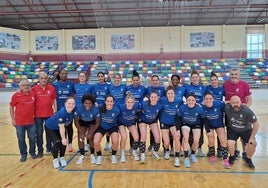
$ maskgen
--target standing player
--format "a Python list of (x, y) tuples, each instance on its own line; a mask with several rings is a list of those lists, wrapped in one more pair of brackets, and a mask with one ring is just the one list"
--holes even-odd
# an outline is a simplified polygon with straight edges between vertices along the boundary
[[(65, 102), (68, 97), (72, 97), (74, 94), (74, 84), (66, 79), (68, 75), (67, 70), (63, 69), (59, 71), (59, 79), (57, 82), (53, 83), (53, 87), (54, 86), (56, 90), (57, 100), (57, 111), (58, 111), (63, 107), (65, 106)], [(70, 126), (67, 126), (68, 142), (69, 140), (68, 147), (68, 151), (71, 152), (73, 151), (72, 141), (73, 139), (73, 121), (70, 121)]]
[[(98, 83), (96, 83), (93, 85), (92, 86), (91, 93), (95, 96), (96, 100), (96, 102), (98, 106), (99, 107), (103, 105), (106, 97), (109, 92), (109, 90), (110, 84), (107, 84), (105, 80), (105, 74), (101, 71), (97, 73)], [(110, 143), (110, 139), (109, 135), (106, 135), (106, 143), (104, 147), (104, 150), (110, 150), (111, 146)]]
[[(162, 86), (160, 86), (159, 77), (157, 75), (153, 75), (151, 78), (152, 85), (147, 87), (148, 95), (150, 95), (153, 91), (157, 93), (159, 97), (160, 100), (162, 98), (165, 97), (165, 88)], [(148, 148), (149, 153), (151, 151), (153, 147), (154, 141), (153, 133), (150, 130), (150, 144)]]
[(120, 109), (120, 114), (118, 119), (119, 127), (119, 132), (121, 136), (120, 145), (121, 155), (120, 162), (124, 163), (126, 160), (125, 154), (126, 142), (127, 139), (126, 126), (133, 137), (134, 141), (132, 146), (130, 146), (133, 150), (132, 149), (132, 154), (134, 158), (136, 161), (140, 160), (140, 159), (137, 154), (137, 150), (139, 146), (139, 137), (137, 128), (136, 123), (136, 115), (139, 109), (139, 107), (137, 103), (135, 103), (135, 98), (130, 94), (132, 93), (128, 92), (126, 94), (125, 104), (122, 104), (118, 105), (119, 111)]
[[(224, 92), (224, 88), (223, 87), (219, 85), (219, 80), (217, 75), (212, 71), (210, 77), (210, 86), (209, 84), (206, 88), (206, 92), (208, 92), (212, 94), (213, 95), (213, 99), (219, 101), (223, 101)], [(220, 141), (217, 135), (217, 153), (218, 157), (222, 157), (223, 156), (222, 154), (222, 150), (220, 145)]]
[(182, 104), (179, 108), (178, 113), (177, 111), (178, 119), (178, 126), (180, 126), (182, 131), (183, 137), (183, 146), (185, 159), (184, 160), (184, 164), (187, 168), (191, 167), (190, 160), (188, 156), (189, 154), (190, 147), (189, 143), (189, 139), (190, 131), (192, 131), (193, 135), (193, 143), (191, 147), (191, 156), (190, 154), (193, 163), (197, 163), (197, 159), (195, 153), (196, 152), (198, 148), (201, 131), (203, 119), (204, 117), (204, 112), (200, 104), (196, 102), (196, 98), (194, 94), (190, 93), (186, 98), (186, 104)]
[(114, 101), (115, 103), (113, 96), (108, 94), (105, 99), (105, 100), (104, 104), (100, 107), (100, 113), (101, 117), (100, 126), (97, 130), (94, 136), (94, 147), (96, 151), (97, 155), (96, 163), (97, 165), (101, 165), (103, 160), (102, 156), (101, 147), (100, 142), (101, 144), (101, 140), (106, 133), (107, 133), (111, 136), (112, 146), (112, 152), (111, 163), (116, 165), (117, 161), (116, 154), (118, 147), (119, 140), (118, 131), (118, 125), (117, 120), (120, 113), (120, 110), (116, 107), (114, 105)]
[(65, 102), (63, 107), (57, 112), (52, 116), (46, 120), (45, 126), (46, 126), (50, 137), (52, 142), (53, 142), (51, 153), (53, 157), (53, 168), (59, 168), (61, 164), (62, 168), (63, 167), (67, 165), (67, 163), (64, 156), (65, 156), (66, 147), (69, 143), (66, 137), (66, 129), (70, 126), (74, 116), (74, 112), (73, 111), (75, 107), (75, 101), (72, 97), (68, 97)]
[[(185, 87), (186, 91), (185, 92), (185, 96), (187, 96), (191, 93), (193, 93), (194, 94), (196, 98), (196, 102), (200, 104), (201, 105), (203, 101), (204, 94), (206, 90), (206, 87), (200, 82), (200, 78), (199, 73), (195, 70), (193, 70), (190, 77), (191, 77), (191, 82), (190, 84), (186, 84)], [(198, 151), (198, 156), (203, 158), (204, 154), (202, 150), (202, 146), (204, 142), (203, 127), (204, 126), (202, 122), (201, 123), (201, 134), (199, 142)], [(190, 135), (190, 139), (189, 140), (191, 146), (193, 142), (192, 137), (192, 132)]]
[(90, 148), (91, 153), (90, 158), (92, 164), (96, 163), (94, 155), (94, 148), (93, 139), (95, 131), (98, 129), (100, 122), (100, 117), (99, 110), (95, 105), (95, 98), (93, 95), (89, 94), (85, 94), (84, 96), (83, 94), (81, 101), (82, 103), (76, 106), (75, 113), (74, 122), (76, 127), (78, 131), (78, 143), (80, 154), (81, 154), (79, 158), (76, 162), (76, 164), (82, 164), (83, 161), (85, 157), (84, 141), (85, 139), (89, 140)]
[[(140, 81), (140, 77), (137, 71), (135, 70), (133, 70), (132, 80), (132, 84), (131, 85), (127, 87), (127, 91), (129, 91), (135, 99), (135, 103), (137, 103), (140, 107), (142, 103), (144, 98), (147, 94), (147, 89), (142, 85), (141, 85)], [(130, 148), (133, 144), (133, 138), (131, 134), (129, 134), (130, 142)], [(140, 138), (140, 131), (138, 128), (139, 136)], [(138, 119), (139, 114), (138, 112), (137, 117)], [(129, 149), (132, 150), (132, 148)]]
[(152, 155), (155, 159), (160, 160), (160, 155), (159, 157), (158, 151), (160, 147), (160, 132), (157, 121), (158, 121), (159, 116), (162, 109), (162, 105), (160, 103), (158, 99), (159, 99), (157, 93), (153, 91), (149, 96), (147, 101), (143, 101), (143, 102), (141, 106), (141, 112), (139, 117), (138, 118), (138, 125), (141, 133), (140, 140), (140, 141), (141, 163), (145, 163), (146, 140), (147, 134), (147, 125), (149, 125), (151, 131), (152, 131), (154, 138), (154, 147), (153, 145), (154, 150)]
[[(43, 72), (42, 71), (39, 75), (39, 84), (34, 86), (32, 90), (35, 95), (36, 102), (35, 103), (35, 120), (36, 126), (37, 138), (38, 156), (41, 157), (43, 156), (43, 139), (44, 125), (46, 120), (54, 114), (57, 110), (56, 92), (54, 87), (48, 83), (48, 77), (47, 73)], [(46, 150), (47, 152), (51, 152), (51, 150), (52, 146), (50, 137), (49, 137), (46, 129), (45, 128), (46, 138)]]
[(223, 166), (226, 168), (230, 168), (230, 165), (228, 159), (228, 152), (227, 145), (226, 134), (223, 121), (223, 112), (225, 104), (223, 101), (216, 100), (215, 101), (213, 96), (211, 93), (207, 92), (204, 97), (204, 103), (203, 107), (205, 115), (205, 128), (207, 133), (208, 143), (208, 156), (211, 163), (213, 164), (216, 162), (215, 151), (215, 139), (214, 130), (215, 130), (219, 139), (219, 140), (221, 151), (223, 158)]
[[(76, 106), (80, 105), (81, 103), (82, 105), (81, 100), (83, 95), (86, 94), (90, 94), (91, 92), (91, 86), (87, 83), (86, 83), (88, 78), (87, 77), (86, 73), (84, 72), (80, 72), (78, 75), (79, 83), (76, 83), (74, 86), (74, 95), (76, 102)], [(89, 141), (87, 140), (85, 145), (84, 146), (85, 151), (88, 151), (89, 149)]]
[(175, 118), (177, 111), (179, 107), (183, 102), (180, 98), (176, 97), (175, 96), (175, 92), (173, 87), (172, 86), (168, 86), (166, 90), (166, 98), (161, 99), (161, 101), (163, 108), (160, 117), (160, 127), (162, 135), (164, 142), (164, 158), (169, 161), (170, 153), (169, 149), (170, 141), (170, 132), (175, 143), (175, 161), (174, 166), (179, 168), (180, 164), (179, 158), (180, 146), (180, 128), (176, 126), (175, 122)]

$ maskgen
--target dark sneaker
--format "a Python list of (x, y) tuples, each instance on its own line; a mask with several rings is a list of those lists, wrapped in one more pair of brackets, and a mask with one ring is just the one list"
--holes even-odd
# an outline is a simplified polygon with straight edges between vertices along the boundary
[(235, 156), (230, 156), (229, 159), (229, 164), (232, 165), (233, 165), (235, 160)]
[(32, 160), (33, 159), (36, 159), (38, 156), (35, 154), (31, 155)]
[(246, 157), (245, 163), (246, 161), (246, 165), (249, 169), (254, 170), (255, 168), (255, 167), (251, 159), (247, 158)]
[(245, 161), (247, 157), (247, 153), (245, 151), (244, 153), (243, 151), (242, 156), (243, 161)]
[(239, 158), (240, 152), (239, 150), (235, 150), (234, 154), (234, 158), (237, 159)]
[(28, 159), (27, 158), (26, 156), (22, 156), (20, 159), (20, 162), (24, 162)]

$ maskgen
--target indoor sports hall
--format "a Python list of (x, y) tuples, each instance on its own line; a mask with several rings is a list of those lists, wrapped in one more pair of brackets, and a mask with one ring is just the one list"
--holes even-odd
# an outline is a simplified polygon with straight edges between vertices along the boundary
[[(203, 0), (86, 0), (38, 0), (30, 1), (0, 0), (0, 143), (0, 187), (6, 188), (35, 187), (116, 187), (232, 187), (267, 187), (268, 167), (268, 57), (268, 6), (266, 0), (239, 0), (235, 1)], [(230, 78), (230, 72), (234, 67), (240, 70), (240, 79), (246, 81), (250, 86), (252, 94), (252, 104), (249, 108), (256, 114), (260, 127), (255, 138), (257, 142), (257, 149), (252, 159), (255, 166), (254, 170), (247, 168), (242, 158), (242, 147), (239, 141), (238, 146), (241, 154), (229, 170), (223, 167), (221, 158), (217, 158), (215, 164), (211, 164), (207, 156), (208, 148), (208, 143), (205, 130), (204, 131), (203, 157), (198, 157), (198, 163), (192, 164), (191, 168), (186, 168), (183, 164), (183, 157), (180, 155), (181, 167), (174, 167), (174, 156), (165, 161), (162, 143), (159, 150), (160, 160), (156, 160), (152, 157), (152, 153), (146, 150), (146, 163), (142, 164), (134, 159), (130, 153), (129, 138), (127, 138), (126, 154), (126, 163), (120, 163), (120, 148), (116, 155), (118, 164), (111, 164), (111, 151), (104, 150), (105, 138), (101, 142), (103, 161), (101, 165), (91, 164), (89, 152), (85, 152), (85, 158), (82, 165), (75, 164), (80, 155), (78, 145), (78, 133), (74, 124), (73, 145), (74, 150), (65, 154), (67, 166), (54, 169), (52, 165), (53, 158), (50, 152), (45, 152), (42, 157), (33, 159), (28, 155), (26, 162), (20, 162), (20, 154), (16, 132), (10, 117), (10, 105), (11, 97), (14, 93), (19, 91), (19, 83), (26, 78), (33, 86), (39, 83), (39, 72), (47, 72), (51, 84), (57, 81), (57, 76), (61, 69), (68, 71), (68, 80), (74, 83), (78, 83), (78, 72), (85, 72), (90, 84), (98, 83), (97, 72), (104, 72), (107, 82), (113, 83), (113, 76), (119, 72), (122, 76), (122, 84), (131, 85), (133, 80), (132, 70), (138, 71), (141, 85), (147, 87), (152, 85), (151, 77), (158, 74), (160, 85), (166, 87), (171, 84), (171, 75), (180, 75), (182, 85), (191, 83), (191, 71), (196, 70), (200, 77), (200, 82), (206, 86), (211, 83), (210, 76), (212, 71), (216, 74), (221, 85)], [(149, 127), (147, 132), (146, 149), (149, 145)], [(26, 141), (28, 146), (28, 137)]]

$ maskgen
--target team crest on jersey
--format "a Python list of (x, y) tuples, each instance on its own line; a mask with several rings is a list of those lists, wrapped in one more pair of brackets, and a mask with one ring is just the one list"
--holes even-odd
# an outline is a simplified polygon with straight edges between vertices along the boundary
[(91, 119), (93, 116), (91, 113), (90, 115)]
[(214, 108), (214, 111), (217, 112), (217, 108)]
[(112, 117), (116, 116), (114, 115), (116, 114), (112, 113)]
[(195, 113), (195, 116), (199, 115), (197, 114), (199, 113)]
[(61, 118), (59, 118), (59, 122), (62, 122), (64, 120)]
[(178, 105), (175, 105), (175, 108), (178, 108)]
[(68, 86), (67, 84), (67, 88), (70, 88), (69, 84)]
[(243, 116), (244, 115), (240, 114), (240, 118), (243, 118)]
[(238, 93), (239, 92), (239, 88), (236, 88), (236, 92)]
[(135, 111), (133, 109), (132, 114), (135, 114)]

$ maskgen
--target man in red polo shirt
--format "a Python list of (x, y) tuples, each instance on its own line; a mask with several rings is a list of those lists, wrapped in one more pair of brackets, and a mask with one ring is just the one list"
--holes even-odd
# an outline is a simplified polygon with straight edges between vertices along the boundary
[[(47, 73), (43, 72), (42, 71), (39, 75), (39, 84), (34, 86), (32, 90), (35, 95), (36, 102), (35, 103), (35, 121), (36, 125), (37, 139), (38, 157), (42, 157), (43, 155), (43, 140), (44, 124), (46, 120), (55, 113), (57, 109), (56, 96), (56, 92), (54, 87), (48, 83), (48, 77)], [(47, 135), (47, 131), (45, 131), (46, 135), (46, 151), (50, 153), (52, 145), (48, 133)]]
[(34, 121), (35, 101), (34, 95), (31, 91), (31, 87), (30, 82), (26, 79), (25, 79), (20, 82), (20, 89), (15, 93), (13, 95), (11, 99), (10, 106), (10, 114), (13, 126), (17, 129), (16, 130), (18, 140), (18, 144), (21, 156), (20, 161), (21, 162), (25, 162), (27, 158), (27, 147), (25, 139), (25, 135), (26, 131), (29, 139), (29, 152), (31, 156), (34, 159), (38, 157), (35, 153), (35, 146), (36, 126)]

